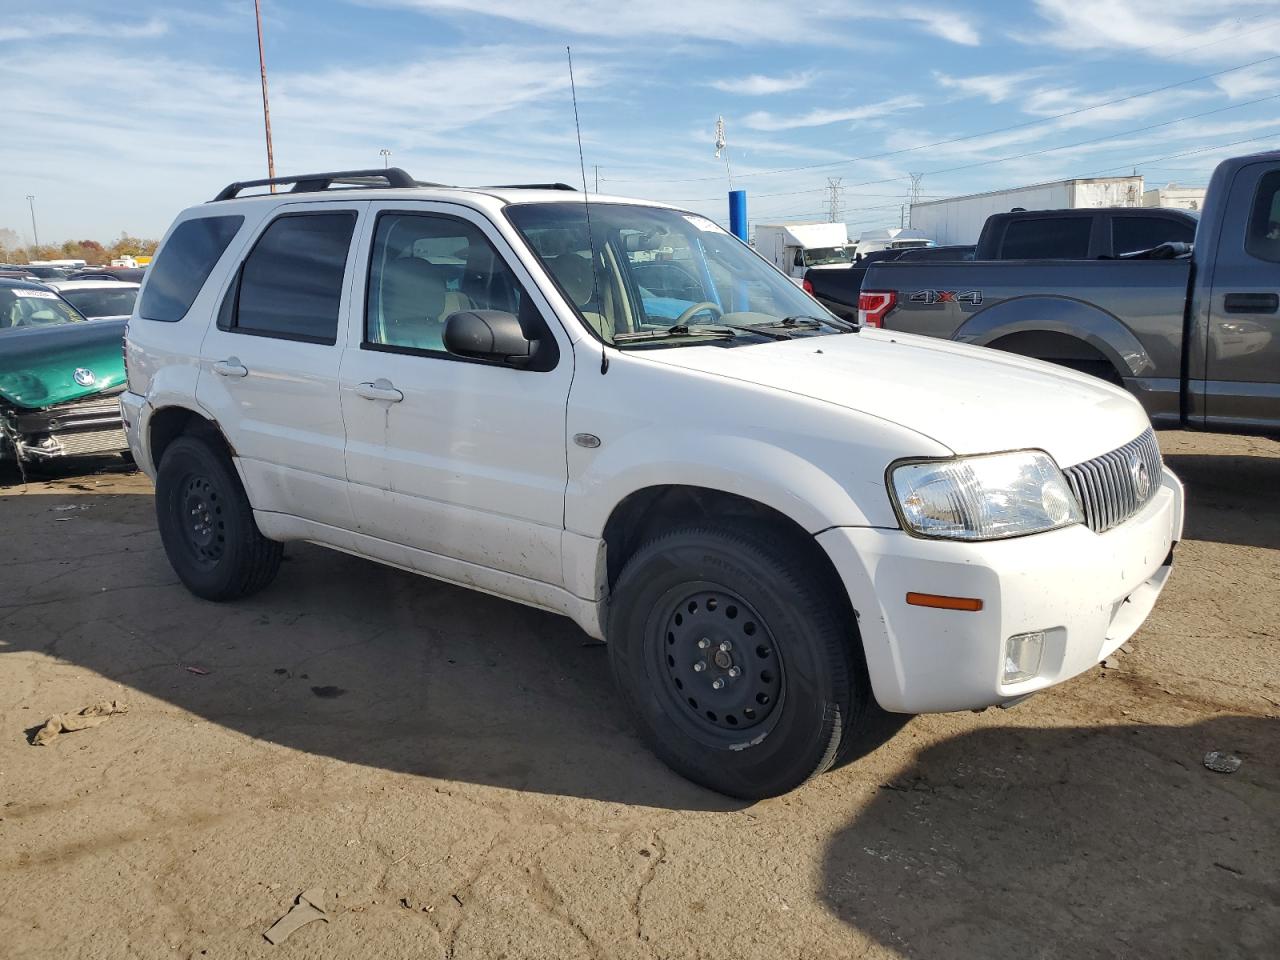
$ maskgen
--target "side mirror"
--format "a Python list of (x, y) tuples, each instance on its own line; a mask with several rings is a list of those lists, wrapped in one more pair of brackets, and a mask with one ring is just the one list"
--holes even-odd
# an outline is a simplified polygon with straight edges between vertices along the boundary
[(528, 366), (538, 351), (539, 341), (527, 339), (517, 317), (509, 312), (490, 310), (458, 311), (448, 316), (445, 322), (443, 341), (446, 350), (451, 354), (470, 359), (482, 360), (517, 367)]

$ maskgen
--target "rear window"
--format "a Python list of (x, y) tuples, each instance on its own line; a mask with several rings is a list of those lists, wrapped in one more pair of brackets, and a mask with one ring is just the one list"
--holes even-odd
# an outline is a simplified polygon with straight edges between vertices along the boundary
[(345, 269), (357, 214), (345, 211), (308, 214), (285, 214), (274, 221), (262, 235), (243, 265), (233, 328), (240, 332), (323, 344), (335, 344)]
[(1058, 218), (1038, 218), (1026, 220), (1015, 220), (1006, 227), (1000, 259), (1084, 259), (1088, 257), (1092, 217), (1062, 217)]
[(62, 291), (62, 296), (88, 318), (127, 316), (132, 314), (138, 291), (137, 287), (126, 286), (119, 289), (93, 289), (89, 288), (73, 289)]
[(1280, 169), (1266, 173), (1260, 180), (1246, 236), (1246, 251), (1254, 257), (1271, 262), (1280, 262)]
[(1112, 222), (1113, 253), (1118, 254), (1147, 250), (1167, 242), (1190, 243), (1194, 241), (1195, 227), (1188, 223), (1167, 218), (1132, 216), (1118, 216)]
[(176, 227), (151, 267), (139, 309), (140, 316), (146, 319), (174, 323), (185, 316), (218, 260), (244, 221), (243, 216), (218, 216), (187, 220)]

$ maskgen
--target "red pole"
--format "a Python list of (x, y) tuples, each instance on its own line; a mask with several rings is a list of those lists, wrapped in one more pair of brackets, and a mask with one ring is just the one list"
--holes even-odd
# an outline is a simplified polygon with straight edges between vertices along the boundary
[[(269, 106), (268, 85), (263, 42), (260, 0), (255, 0), (255, 10), (260, 67), (265, 132), (267, 156), (268, 176), (274, 178), (275, 174)], [(271, 193), (277, 192), (274, 183), (271, 187)]]

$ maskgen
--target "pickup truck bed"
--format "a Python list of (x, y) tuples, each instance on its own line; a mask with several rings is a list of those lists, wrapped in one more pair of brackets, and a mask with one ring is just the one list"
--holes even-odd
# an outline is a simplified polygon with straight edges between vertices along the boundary
[(1122, 384), (1139, 398), (1156, 424), (1175, 426), (1179, 418), (1184, 310), (1191, 278), (1190, 259), (1171, 260), (1021, 261), (916, 264), (891, 262), (872, 264), (864, 287), (895, 292), (896, 306), (884, 316), (882, 327), (989, 346), (1066, 365)]

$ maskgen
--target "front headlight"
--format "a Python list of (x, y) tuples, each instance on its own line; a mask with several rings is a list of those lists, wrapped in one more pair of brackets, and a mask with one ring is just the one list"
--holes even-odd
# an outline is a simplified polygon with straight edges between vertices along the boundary
[(1026, 451), (938, 461), (906, 462), (890, 469), (890, 485), (901, 519), (908, 530), (921, 536), (965, 540), (991, 540), (1050, 530), (1084, 521), (1081, 509), (1054, 460), (1040, 451)]

